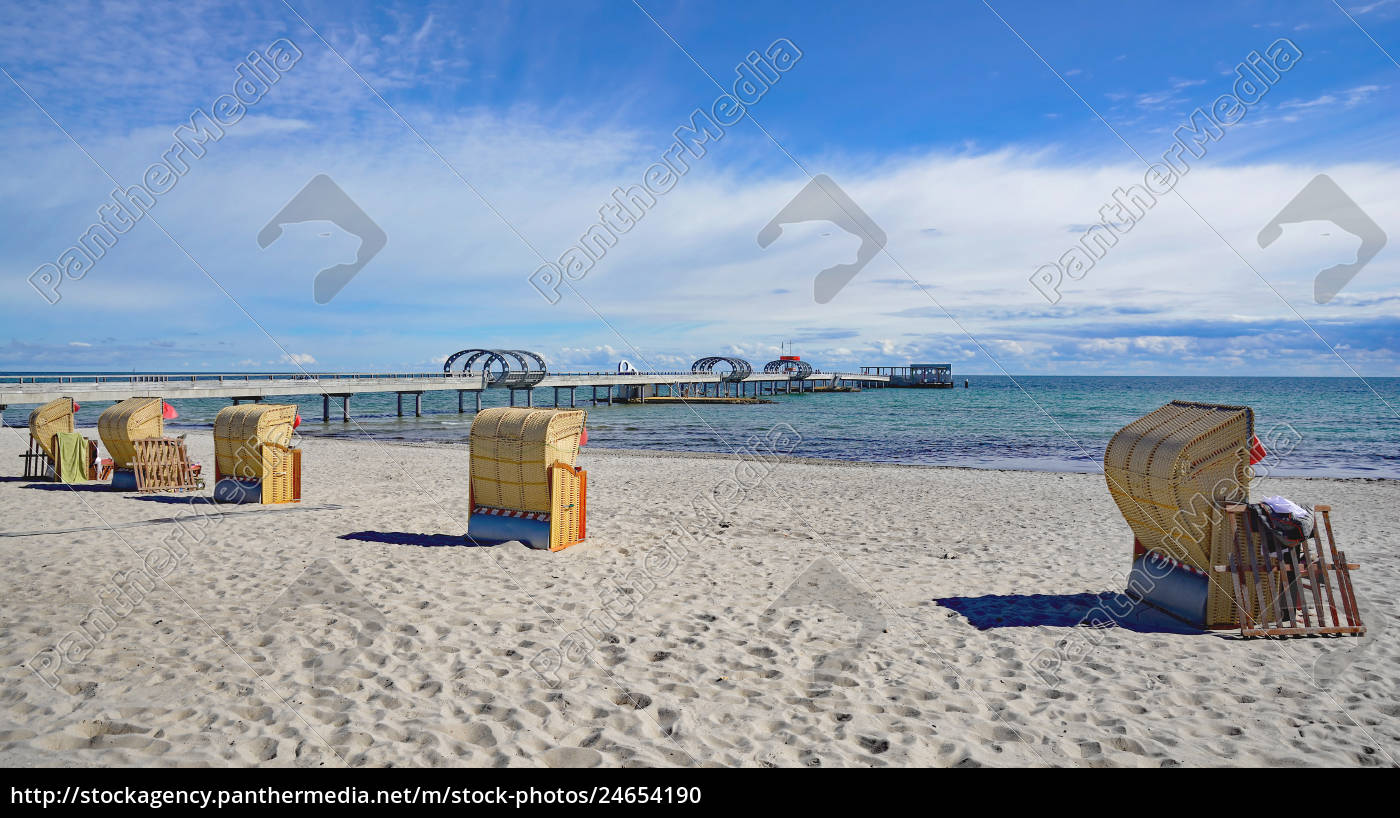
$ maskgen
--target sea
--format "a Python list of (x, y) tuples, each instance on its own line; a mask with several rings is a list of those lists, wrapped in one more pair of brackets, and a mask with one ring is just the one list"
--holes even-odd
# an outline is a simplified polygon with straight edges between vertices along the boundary
[[(1174, 399), (1252, 406), (1258, 435), (1271, 454), (1265, 463), (1271, 475), (1400, 478), (1400, 378), (1158, 377), (956, 375), (956, 389), (868, 389), (858, 392), (779, 394), (758, 405), (591, 405), (591, 389), (577, 390), (577, 407), (588, 410), (589, 447), (736, 454), (751, 440), (780, 433), (790, 456), (893, 464), (1081, 472), (1099, 472), (1106, 444), (1118, 428)], [(456, 392), (424, 393), (422, 417), (413, 417), (409, 398), (405, 398), (406, 417), (398, 417), (394, 393), (358, 395), (351, 399), (351, 422), (340, 420), (338, 399), (332, 402), (332, 420), (324, 423), (318, 394), (279, 399), (299, 403), (303, 422), (298, 431), (303, 437), (372, 438), (388, 441), (467, 443), (474, 404), (468, 397), (467, 414), (458, 414)], [(230, 403), (225, 399), (172, 400), (181, 417), (167, 424), (177, 432), (210, 430), (216, 412)], [(2, 414), (6, 425), (24, 426), (30, 406), (13, 405)], [(93, 427), (106, 402), (81, 407), (77, 425)], [(506, 390), (487, 390), (482, 406), (507, 405)], [(535, 407), (553, 406), (553, 388), (535, 389)], [(562, 405), (567, 406), (568, 392), (561, 389)]]

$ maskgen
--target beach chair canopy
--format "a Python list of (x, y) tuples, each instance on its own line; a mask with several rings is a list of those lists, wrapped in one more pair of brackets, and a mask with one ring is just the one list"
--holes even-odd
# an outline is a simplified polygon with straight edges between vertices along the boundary
[(223, 408), (216, 416), (214, 424), (215, 454), (219, 474), (243, 480), (258, 480), (263, 478), (265, 459), (263, 455), (263, 446), (270, 443), (283, 448), (290, 446), (297, 409), (296, 405), (264, 404), (246, 404)]
[(123, 469), (130, 468), (135, 452), (133, 441), (143, 439), (163, 437), (163, 401), (157, 397), (133, 397), (106, 409), (100, 416), (98, 422), (99, 435), (116, 468)]
[(72, 397), (62, 397), (42, 405), (32, 411), (29, 417), (29, 428), (32, 437), (52, 461), (57, 462), (59, 457), (53, 447), (55, 435), (60, 432), (71, 432), (75, 430)]
[(586, 418), (586, 412), (581, 410), (550, 410), (500, 407), (483, 410), (475, 417), (470, 430), (470, 478), (473, 503), (496, 508), (527, 512), (551, 512), (550, 468), (557, 463), (573, 467), (577, 458), (580, 437)]

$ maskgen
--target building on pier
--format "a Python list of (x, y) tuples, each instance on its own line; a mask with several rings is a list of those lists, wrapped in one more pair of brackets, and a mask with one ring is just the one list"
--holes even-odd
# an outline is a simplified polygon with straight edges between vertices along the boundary
[(953, 388), (954, 384), (951, 373), (951, 363), (933, 363), (929, 364), (913, 364), (906, 366), (861, 366), (862, 375), (888, 376), (888, 387), (901, 388)]

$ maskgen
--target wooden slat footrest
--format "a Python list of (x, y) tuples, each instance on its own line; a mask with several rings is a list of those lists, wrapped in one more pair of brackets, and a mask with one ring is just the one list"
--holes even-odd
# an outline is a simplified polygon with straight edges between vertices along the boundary
[[(1367, 631), (1360, 618), (1350, 573), (1361, 565), (1347, 561), (1345, 553), (1337, 549), (1330, 521), (1330, 506), (1320, 504), (1314, 508), (1314, 529), (1311, 539), (1303, 539), (1296, 547), (1296, 553), (1276, 554), (1267, 549), (1265, 532), (1255, 530), (1247, 505), (1232, 504), (1226, 507), (1235, 533), (1229, 564), (1212, 566), (1214, 573), (1231, 575), (1241, 637), (1323, 636), (1330, 635), (1361, 636)], [(1324, 551), (1320, 530), (1325, 530), (1329, 547)]]

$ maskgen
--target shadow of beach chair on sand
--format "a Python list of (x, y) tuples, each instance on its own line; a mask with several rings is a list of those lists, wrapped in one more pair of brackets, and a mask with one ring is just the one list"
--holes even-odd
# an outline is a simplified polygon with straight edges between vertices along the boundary
[(1200, 634), (1206, 632), (1123, 593), (1102, 592), (1056, 595), (989, 595), (977, 597), (956, 597), (937, 600), (937, 604), (961, 614), (973, 626), (981, 630), (1018, 627), (1082, 627), (1115, 628), (1144, 633)]
[(341, 535), (337, 538), (344, 540), (394, 545), (412, 546), (429, 548), (434, 547), (456, 547), (482, 545), (468, 540), (464, 542), (462, 535), (403, 532), (359, 531)]

